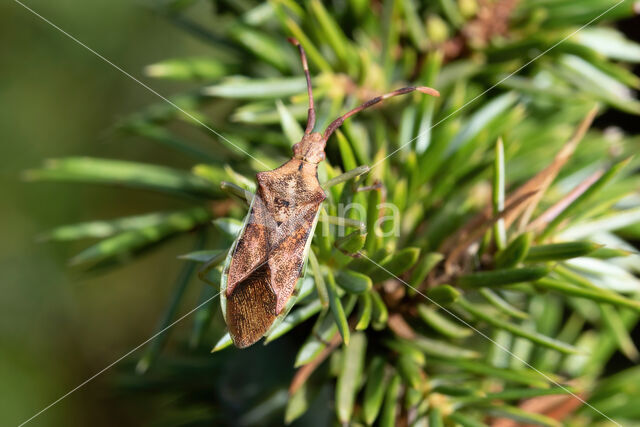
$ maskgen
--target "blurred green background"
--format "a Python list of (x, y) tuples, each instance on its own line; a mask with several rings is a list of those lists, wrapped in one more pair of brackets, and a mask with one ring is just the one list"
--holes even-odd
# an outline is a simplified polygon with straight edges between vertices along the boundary
[[(0, 425), (17, 425), (150, 336), (163, 309), (180, 264), (174, 254), (188, 252), (193, 244), (191, 236), (173, 241), (136, 262), (97, 277), (87, 277), (66, 266), (66, 261), (80, 246), (36, 242), (38, 234), (60, 224), (140, 213), (152, 207), (164, 210), (182, 206), (175, 199), (149, 193), (86, 185), (26, 184), (19, 178), (22, 170), (40, 164), (43, 158), (82, 155), (127, 159), (184, 167), (190, 163), (151, 143), (110, 133), (110, 128), (119, 117), (158, 101), (157, 97), (13, 1), (0, 4), (0, 92), (1, 104), (0, 124), (4, 137), (0, 146), (2, 207), (0, 215), (2, 294), (0, 304)], [(208, 52), (205, 46), (134, 1), (120, 0), (100, 2), (30, 0), (28, 6), (141, 80), (143, 66), (167, 57)], [(144, 423), (146, 414), (125, 398), (112, 397), (105, 384), (107, 373), (34, 420), (30, 425), (128, 425)], [(176, 88), (153, 81), (153, 88), (170, 95)], [(189, 295), (184, 306), (195, 305), (195, 295)]]

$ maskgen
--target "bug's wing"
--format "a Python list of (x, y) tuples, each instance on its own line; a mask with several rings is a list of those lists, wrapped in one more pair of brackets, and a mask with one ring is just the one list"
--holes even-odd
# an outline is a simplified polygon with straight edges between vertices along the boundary
[(292, 212), (289, 219), (278, 227), (276, 232), (272, 234), (272, 243), (269, 254), (268, 263), (271, 274), (271, 286), (276, 296), (276, 314), (280, 313), (293, 293), (296, 283), (299, 278), (305, 259), (305, 251), (308, 240), (312, 238), (311, 234), (316, 218), (319, 207), (324, 199), (324, 193), (320, 193), (307, 203), (299, 207)]
[(227, 299), (225, 320), (235, 346), (242, 348), (248, 347), (259, 340), (268, 330), (276, 318), (275, 312), (276, 298), (270, 284), (270, 270), (266, 263), (254, 271), (246, 278), (238, 284), (235, 290)]
[(244, 348), (250, 346), (261, 338), (269, 328), (275, 319), (276, 296), (271, 286), (271, 275), (267, 261), (269, 242), (269, 231), (274, 228), (270, 223), (271, 219), (262, 195), (259, 190), (254, 198), (246, 224), (234, 248), (227, 274), (227, 285), (225, 293), (226, 301), (225, 319), (233, 342), (239, 348)]
[(271, 228), (269, 224), (270, 218), (268, 210), (259, 192), (254, 198), (247, 223), (236, 245), (229, 268), (226, 295), (230, 296), (238, 284), (244, 281), (262, 265), (266, 263), (268, 252), (269, 230)]

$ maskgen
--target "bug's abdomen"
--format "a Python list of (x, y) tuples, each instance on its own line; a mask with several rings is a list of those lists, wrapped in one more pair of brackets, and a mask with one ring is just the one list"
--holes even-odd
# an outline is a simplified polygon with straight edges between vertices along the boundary
[(244, 280), (237, 284), (232, 294), (227, 298), (226, 319), (230, 334), (235, 345), (240, 348), (247, 347), (259, 340), (266, 332), (276, 318), (276, 296), (271, 288), (270, 281), (271, 274), (268, 264), (264, 264), (252, 273)]

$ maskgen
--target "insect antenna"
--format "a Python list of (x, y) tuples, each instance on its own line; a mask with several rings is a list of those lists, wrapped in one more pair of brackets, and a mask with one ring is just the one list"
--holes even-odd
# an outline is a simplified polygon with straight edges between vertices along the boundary
[(422, 86), (418, 87), (404, 87), (369, 100), (336, 119), (327, 127), (323, 135), (323, 139), (326, 141), (336, 129), (340, 127), (347, 118), (386, 99), (396, 96), (406, 94), (416, 90), (429, 95), (435, 96), (439, 96), (439, 92), (432, 88)]
[(311, 81), (306, 54), (303, 48), (297, 39), (293, 38), (288, 38), (289, 42), (298, 47), (300, 54), (303, 68), (306, 79), (309, 102), (308, 117), (307, 125), (305, 130), (305, 134), (309, 134), (312, 132), (315, 125), (316, 115), (314, 106), (314, 102)]

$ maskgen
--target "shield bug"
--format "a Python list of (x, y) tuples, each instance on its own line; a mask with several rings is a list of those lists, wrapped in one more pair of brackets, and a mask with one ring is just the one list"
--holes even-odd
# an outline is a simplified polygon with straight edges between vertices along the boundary
[(390, 97), (409, 93), (415, 90), (438, 97), (438, 91), (427, 87), (405, 87), (372, 99), (355, 108), (332, 122), (323, 133), (314, 132), (315, 112), (311, 81), (304, 49), (296, 39), (289, 39), (299, 50), (307, 85), (309, 105), (306, 129), (301, 140), (293, 146), (293, 157), (277, 169), (257, 173), (257, 191), (250, 204), (248, 213), (238, 237), (230, 249), (223, 268), (221, 284), (221, 303), (224, 317), (234, 344), (240, 348), (250, 346), (266, 334), (277, 319), (283, 317), (290, 308), (291, 297), (301, 281), (320, 207), (326, 196), (317, 178), (317, 166), (325, 157), (324, 149), (330, 136), (349, 117)]

